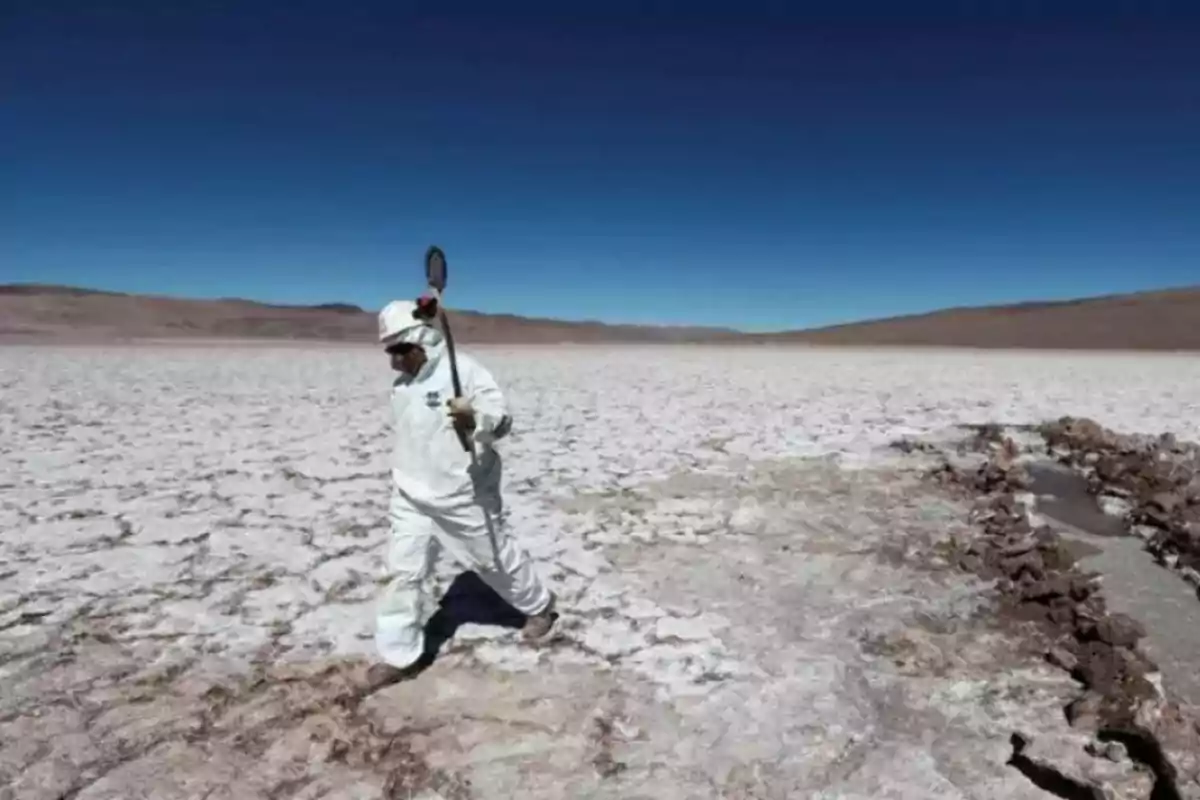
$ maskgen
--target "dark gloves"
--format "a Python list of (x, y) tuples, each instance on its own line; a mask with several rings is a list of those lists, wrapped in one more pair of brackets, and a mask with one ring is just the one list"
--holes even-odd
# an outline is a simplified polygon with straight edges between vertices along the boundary
[(436, 317), (438, 309), (437, 300), (431, 296), (426, 295), (418, 298), (416, 302), (417, 307), (413, 314), (416, 319), (428, 321), (432, 320)]

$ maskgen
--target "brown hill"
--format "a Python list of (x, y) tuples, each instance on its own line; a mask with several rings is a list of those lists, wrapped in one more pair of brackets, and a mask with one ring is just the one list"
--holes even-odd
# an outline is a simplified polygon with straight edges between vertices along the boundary
[(1031, 302), (1002, 306), (949, 309), (928, 313), (752, 337), (758, 341), (789, 342), (828, 345), (945, 346), (952, 347), (1111, 350), (1200, 350), (1200, 286), (1054, 302)]
[[(375, 313), (349, 304), (331, 303), (309, 306), (271, 304), (235, 298), (204, 300), (118, 293), (72, 287), (26, 284), (0, 286), (0, 341), (105, 341), (162, 339), (280, 339), (375, 342), (377, 333)], [(714, 328), (611, 325), (588, 321), (574, 322), (452, 310), (448, 313), (457, 341), (480, 343), (633, 342), (713, 342), (738, 340), (740, 333)]]
[[(930, 313), (781, 333), (749, 334), (720, 328), (613, 325), (590, 321), (575, 322), (453, 310), (451, 318), (457, 340), (476, 343), (713, 343), (1093, 349), (1200, 350), (1200, 287), (1196, 287), (1056, 302), (1033, 302), (1004, 306), (950, 309)], [(331, 303), (309, 306), (271, 304), (239, 299), (199, 300), (109, 292), (71, 287), (23, 284), (0, 286), (0, 341), (110, 341), (156, 339), (279, 339), (374, 342), (376, 313), (349, 304)]]

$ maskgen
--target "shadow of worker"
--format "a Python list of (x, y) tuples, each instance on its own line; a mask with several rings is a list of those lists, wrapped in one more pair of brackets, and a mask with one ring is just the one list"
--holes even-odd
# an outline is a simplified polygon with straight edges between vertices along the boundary
[(496, 592), (474, 571), (466, 571), (456, 576), (439, 602), (438, 609), (424, 625), (425, 646), (422, 655), (412, 670), (412, 677), (433, 665), (445, 644), (452, 640), (460, 627), (465, 624), (489, 625), (519, 630), (525, 625), (526, 616), (512, 606)]

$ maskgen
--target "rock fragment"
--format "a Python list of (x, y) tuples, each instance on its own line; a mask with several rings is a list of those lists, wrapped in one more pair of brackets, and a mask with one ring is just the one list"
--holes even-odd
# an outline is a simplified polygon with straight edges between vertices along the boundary
[[(1171, 434), (1154, 437), (1123, 435), (1107, 430), (1092, 420), (1064, 417), (1041, 426), (1041, 433), (1050, 452), (1086, 476), (1090, 492), (1098, 496), (1101, 506), (1122, 510), (1130, 535), (1146, 534), (1149, 548), (1163, 563), (1176, 570), (1200, 570), (1200, 445), (1181, 442)], [(1115, 504), (1111, 498), (1118, 498), (1125, 502)]]
[[(973, 472), (961, 470), (948, 463), (931, 473), (940, 481), (951, 480), (978, 496), (971, 516), (983, 534), (954, 559), (960, 568), (995, 581), (1004, 603), (1017, 619), (1036, 622), (1055, 645), (1046, 653), (1047, 661), (1070, 673), (1082, 685), (1083, 693), (1065, 710), (1072, 725), (1094, 727), (1129, 717), (1140, 704), (1157, 695), (1148, 677), (1156, 671), (1155, 665), (1137, 648), (1146, 631), (1137, 621), (1123, 614), (1109, 614), (1094, 575), (1080, 571), (1066, 544), (1051, 526), (1031, 526), (1029, 509), (1018, 497), (1024, 487), (1024, 471), (1008, 450), (987, 443), (988, 461)], [(1119, 440), (1087, 420), (1064, 423), (1046, 434), (1047, 441), (1067, 453), (1075, 453), (1078, 440), (1086, 441), (1091, 448), (1079, 454), (1082, 460), (1090, 452), (1100, 454), (1094, 460), (1098, 465)], [(1118, 460), (1107, 468), (1114, 474), (1122, 474), (1128, 462)], [(991, 434), (974, 439), (974, 446), (995, 440)], [(1160, 497), (1158, 503), (1169, 505), (1171, 501)]]
[[(929, 477), (947, 488), (976, 496), (970, 518), (982, 535), (963, 546), (954, 561), (961, 568), (995, 582), (1003, 606), (1018, 619), (1035, 622), (1053, 644), (1046, 649), (1045, 661), (1067, 672), (1081, 684), (1081, 692), (1063, 708), (1071, 728), (1096, 734), (1101, 740), (1076, 754), (1099, 764), (1108, 764), (1108, 770), (1084, 765), (1060, 747), (1014, 734), (1011, 764), (1045, 790), (1066, 798), (1139, 797), (1180, 798), (1175, 768), (1166, 757), (1163, 741), (1176, 738), (1178, 709), (1167, 702), (1158, 686), (1157, 667), (1139, 647), (1146, 631), (1134, 618), (1108, 612), (1095, 574), (1082, 573), (1065, 542), (1050, 526), (1033, 527), (1022, 496), (1028, 483), (1012, 450), (995, 444), (1003, 434), (990, 431), (973, 439), (971, 446), (988, 452), (987, 462), (970, 471), (947, 462), (932, 471)], [(1129, 531), (1149, 530), (1150, 548), (1159, 547), (1182, 570), (1190, 568), (1200, 582), (1200, 449), (1169, 438), (1151, 439), (1118, 436), (1089, 420), (1064, 418), (1041, 428), (1050, 452), (1084, 473), (1094, 494), (1127, 499)], [(1153, 776), (1153, 788), (1143, 787), (1128, 795), (1123, 788), (1114, 795), (1107, 777), (1117, 768), (1127, 788), (1129, 775)], [(1173, 752), (1191, 752), (1174, 741)], [(1179, 466), (1188, 457), (1190, 466)]]

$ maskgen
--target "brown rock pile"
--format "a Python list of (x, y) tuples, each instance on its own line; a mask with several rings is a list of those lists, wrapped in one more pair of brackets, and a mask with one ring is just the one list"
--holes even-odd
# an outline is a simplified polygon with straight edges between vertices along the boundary
[(1117, 434), (1088, 419), (1064, 417), (1041, 427), (1041, 433), (1053, 457), (1083, 473), (1088, 481), (1089, 491), (1098, 498), (1111, 498), (1130, 507), (1125, 518), (1129, 531), (1146, 537), (1150, 549), (1165, 563), (1182, 570), (1195, 585), (1200, 585), (1200, 446), (1179, 442), (1171, 433), (1156, 437)]
[(1093, 575), (1080, 571), (1068, 546), (1050, 526), (1033, 527), (1018, 494), (1028, 489), (1030, 481), (1023, 467), (1013, 459), (1018, 449), (1011, 440), (980, 434), (973, 444), (989, 452), (986, 461), (970, 471), (945, 463), (932, 474), (937, 482), (955, 484), (976, 494), (979, 499), (971, 517), (984, 533), (958, 552), (957, 565), (988, 580), (996, 580), (1005, 613), (1011, 618), (1036, 622), (1050, 641), (1046, 660), (1071, 673), (1087, 690), (1065, 710), (1073, 726), (1129, 726), (1145, 701), (1157, 698), (1157, 691), (1146, 677), (1158, 669), (1137, 647), (1145, 632), (1135, 620), (1120, 614), (1108, 614)]

